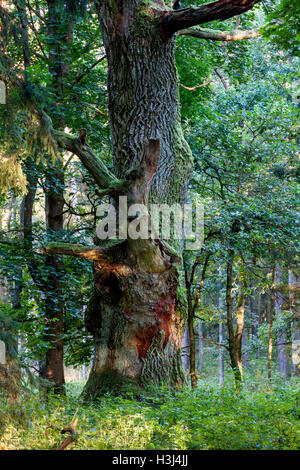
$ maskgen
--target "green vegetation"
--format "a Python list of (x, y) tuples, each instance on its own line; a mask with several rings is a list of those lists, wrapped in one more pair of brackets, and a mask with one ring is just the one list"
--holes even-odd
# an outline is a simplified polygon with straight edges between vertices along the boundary
[(77, 436), (71, 448), (92, 450), (134, 449), (147, 450), (151, 449), (206, 450), (212, 449), (279, 450), (298, 449), (300, 444), (300, 387), (293, 379), (289, 384), (275, 379), (271, 384), (259, 379), (252, 379), (246, 380), (241, 394), (236, 394), (228, 384), (221, 389), (203, 382), (196, 391), (185, 390), (176, 393), (166, 389), (157, 389), (137, 400), (130, 395), (117, 398), (107, 394), (92, 405), (78, 404), (78, 394), (82, 390), (80, 385), (68, 384), (66, 398), (49, 397), (46, 403), (41, 404), (37, 393), (26, 398), (18, 415), (6, 415), (6, 409), (1, 402), (0, 415), (0, 445), (12, 449), (53, 449), (59, 446), (63, 440), (60, 432), (72, 419), (77, 408), (78, 423), (76, 428)]

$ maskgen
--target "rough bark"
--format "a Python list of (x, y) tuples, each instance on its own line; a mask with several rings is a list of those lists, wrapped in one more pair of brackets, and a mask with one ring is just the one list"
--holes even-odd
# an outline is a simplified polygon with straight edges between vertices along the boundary
[(139, 167), (144, 157), (149, 140), (160, 140), (159, 164), (152, 182), (150, 200), (169, 203), (183, 202), (186, 197), (187, 182), (192, 168), (192, 159), (190, 150), (184, 139), (181, 127), (178, 97), (178, 83), (174, 57), (175, 40), (162, 41), (157, 28), (157, 15), (150, 9), (146, 9), (141, 1), (135, 0), (130, 6), (122, 2), (115, 4), (106, 0), (99, 3), (99, 17), (108, 63), (108, 86), (112, 141), (115, 172), (119, 178), (123, 178), (128, 170)]

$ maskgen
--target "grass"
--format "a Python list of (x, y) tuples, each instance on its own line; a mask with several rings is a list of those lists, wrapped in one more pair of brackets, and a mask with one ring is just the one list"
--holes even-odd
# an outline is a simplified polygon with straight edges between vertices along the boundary
[(0, 448), (9, 449), (55, 449), (63, 440), (59, 430), (68, 425), (78, 407), (77, 440), (68, 448), (79, 449), (117, 450), (130, 449), (142, 450), (155, 449), (176, 449), (180, 450), (193, 449), (204, 450), (215, 449), (267, 449), (300, 449), (300, 384), (294, 378), (287, 382), (274, 379), (271, 385), (267, 380), (250, 378), (246, 380), (241, 393), (237, 394), (229, 383), (222, 388), (202, 383), (195, 392), (186, 389), (177, 394), (165, 389), (157, 389), (136, 400), (130, 395), (123, 397), (104, 396), (92, 405), (80, 404), (78, 397), (82, 388), (82, 384), (68, 383), (66, 398), (50, 397), (47, 402), (41, 401), (37, 393), (32, 393), (26, 396), (18, 408), (13, 409), (5, 404), (4, 400), (0, 401)]

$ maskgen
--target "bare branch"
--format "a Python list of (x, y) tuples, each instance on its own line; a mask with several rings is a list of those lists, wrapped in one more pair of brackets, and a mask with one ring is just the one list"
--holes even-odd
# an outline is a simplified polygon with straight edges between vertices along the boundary
[(204, 341), (214, 345), (218, 347), (222, 347), (226, 349), (228, 352), (229, 350), (228, 346), (222, 343), (215, 342), (209, 339), (202, 337), (201, 337), (196, 334), (199, 338), (200, 339)]
[(196, 28), (198, 29), (186, 29), (179, 31), (178, 35), (186, 35), (197, 38), (202, 39), (216, 41), (223, 41), (227, 42), (232, 41), (239, 41), (243, 40), (256, 38), (260, 37), (259, 29), (245, 30), (234, 30), (230, 32), (208, 29)]
[(219, 0), (212, 3), (202, 5), (199, 7), (191, 7), (179, 10), (174, 10), (166, 12), (165, 11), (161, 18), (160, 27), (162, 37), (166, 39), (171, 37), (175, 32), (194, 26), (210, 22), (216, 20), (225, 20), (241, 14), (249, 10), (256, 4), (262, 0)]
[(217, 68), (214, 68), (214, 70), (216, 74), (219, 78), (222, 83), (222, 84), (226, 90), (228, 89), (228, 85), (226, 81), (220, 72)]
[(213, 80), (211, 80), (207, 82), (199, 85), (197, 85), (193, 87), (188, 87), (182, 84), (179, 84), (180, 86), (189, 91), (194, 91), (199, 88), (206, 86), (213, 82)]
[(78, 73), (78, 74), (74, 82), (74, 84), (76, 84), (85, 76), (91, 72), (91, 70), (105, 59), (106, 59), (106, 55), (104, 55), (95, 62), (92, 65), (82, 72)]

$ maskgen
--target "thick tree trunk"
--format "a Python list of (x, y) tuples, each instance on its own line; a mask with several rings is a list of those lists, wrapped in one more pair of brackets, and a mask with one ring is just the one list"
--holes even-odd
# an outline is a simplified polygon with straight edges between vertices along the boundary
[[(174, 58), (174, 39), (162, 41), (151, 9), (147, 10), (140, 1), (113, 3), (107, 0), (99, 3), (99, 18), (108, 61), (108, 86), (114, 165), (117, 176), (123, 178), (128, 170), (141, 168), (152, 142), (159, 144), (159, 158), (154, 177), (147, 178), (146, 187), (152, 182), (149, 196), (141, 199), (162, 203), (183, 203), (186, 197), (187, 185), (192, 166), (191, 152), (182, 135), (178, 101), (177, 74)], [(113, 261), (110, 266), (99, 266), (95, 262), (95, 288), (86, 317), (86, 323), (95, 340), (96, 358), (84, 393), (91, 397), (113, 388), (119, 391), (122, 384), (132, 383), (136, 387), (155, 384), (181, 385), (184, 380), (180, 354), (183, 320), (183, 295), (180, 285), (178, 260), (164, 267), (164, 255), (153, 242), (129, 239), (119, 250), (113, 247), (111, 255), (114, 259), (118, 252), (119, 262)], [(137, 202), (135, 192), (128, 192), (128, 202)]]
[[(96, 357), (84, 393), (88, 398), (92, 398), (106, 391), (121, 393), (123, 386), (128, 390), (131, 385), (133, 391), (139, 391), (143, 386), (160, 384), (173, 385), (181, 385), (184, 379), (181, 364), (180, 348), (182, 320), (180, 300), (178, 293), (178, 286), (179, 282), (177, 269), (173, 267), (162, 272), (153, 272), (143, 269), (131, 259), (131, 252), (125, 253), (122, 247), (120, 252), (114, 248), (112, 254), (116, 261), (112, 261), (111, 265), (95, 265), (95, 290), (86, 313), (86, 325), (95, 338)], [(117, 261), (121, 256), (122, 262)]]

